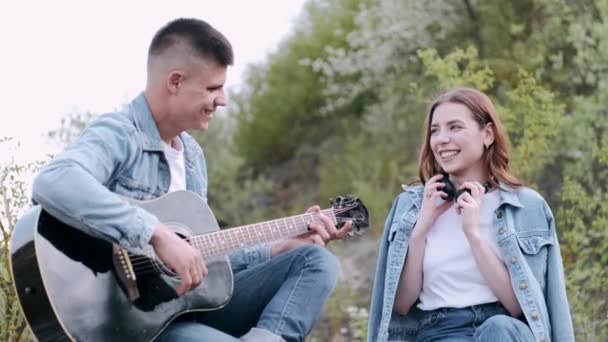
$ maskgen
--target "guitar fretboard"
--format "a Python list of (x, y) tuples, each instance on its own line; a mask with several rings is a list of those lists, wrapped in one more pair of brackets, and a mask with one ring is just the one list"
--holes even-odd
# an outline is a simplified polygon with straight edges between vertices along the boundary
[[(239, 227), (237, 227), (223, 230), (211, 233), (189, 237), (190, 243), (199, 249), (203, 257), (225, 255), (235, 250), (256, 245), (264, 242), (268, 242), (295, 236), (308, 232), (308, 224), (320, 222), (319, 213), (308, 213)], [(325, 209), (320, 212), (329, 217), (336, 224), (336, 219), (333, 209)]]

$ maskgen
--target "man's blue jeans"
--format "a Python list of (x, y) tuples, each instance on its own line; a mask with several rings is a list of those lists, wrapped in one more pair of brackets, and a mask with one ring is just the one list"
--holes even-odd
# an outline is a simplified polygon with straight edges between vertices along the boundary
[(278, 255), (263, 263), (239, 272), (235, 274), (234, 293), (229, 303), (221, 309), (189, 316), (188, 319), (180, 319), (169, 325), (156, 341), (211, 341), (215, 342), (234, 341), (254, 327), (272, 332), (287, 341), (303, 341), (310, 332), (321, 313), (325, 303), (336, 286), (340, 270), (337, 258), (325, 248), (317, 245), (307, 245)]
[(531, 330), (526, 323), (509, 316), (506, 310), (499, 302), (487, 304), (477, 305), (459, 309), (453, 308), (445, 308), (424, 312), (421, 318), (416, 341), (421, 342), (437, 342), (441, 341), (460, 342), (482, 342), (526, 342), (535, 340)]

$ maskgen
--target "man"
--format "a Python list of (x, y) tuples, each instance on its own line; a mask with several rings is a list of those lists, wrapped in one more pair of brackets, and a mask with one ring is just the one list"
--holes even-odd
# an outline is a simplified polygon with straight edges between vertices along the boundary
[[(146, 90), (119, 112), (102, 115), (83, 131), (79, 139), (42, 169), (33, 184), (33, 199), (52, 215), (67, 224), (130, 249), (151, 245), (160, 259), (179, 275), (181, 282), (176, 291), (179, 296), (200, 284), (208, 273), (199, 251), (180, 238), (151, 214), (124, 201), (117, 194), (143, 200), (151, 199), (171, 191), (186, 189), (207, 197), (207, 179), (205, 159), (202, 150), (186, 130), (206, 130), (217, 107), (226, 105), (224, 90), (227, 67), (233, 63), (233, 48), (224, 36), (204, 21), (193, 19), (177, 19), (167, 24), (156, 33), (149, 47)], [(327, 216), (320, 215), (322, 223), (310, 223), (311, 232), (291, 239), (235, 252), (229, 257), (235, 275), (234, 294), (229, 304), (219, 310), (183, 317), (170, 324), (159, 337), (159, 341), (236, 341), (237, 337), (244, 341), (302, 341), (309, 334), (327, 299), (335, 287), (339, 270), (337, 259), (323, 247), (330, 240), (343, 238), (350, 228), (350, 222), (338, 231)], [(320, 211), (316, 205), (308, 211)]]

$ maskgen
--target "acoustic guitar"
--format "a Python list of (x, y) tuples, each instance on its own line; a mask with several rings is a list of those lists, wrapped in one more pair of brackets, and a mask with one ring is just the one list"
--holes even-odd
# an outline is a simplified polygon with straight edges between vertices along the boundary
[[(199, 195), (188, 191), (177, 191), (149, 201), (126, 200), (150, 212), (200, 251), (208, 268), (208, 276), (194, 289), (178, 297), (175, 290), (180, 281), (176, 274), (157, 258), (151, 246), (138, 250), (127, 250), (117, 245), (87, 234), (56, 219), (39, 206), (31, 207), (18, 221), (10, 241), (11, 257), (10, 264), (16, 292), (29, 326), (39, 341), (150, 341), (157, 337), (170, 322), (183, 313), (194, 311), (206, 311), (221, 308), (230, 300), (233, 289), (233, 275), (227, 255), (235, 250), (306, 233), (309, 223), (319, 221), (318, 214), (308, 213), (244, 226), (221, 230), (211, 210)], [(349, 236), (361, 235), (369, 226), (367, 209), (359, 199), (351, 195), (337, 197), (330, 208), (320, 211), (340, 226), (348, 220), (354, 221)]]

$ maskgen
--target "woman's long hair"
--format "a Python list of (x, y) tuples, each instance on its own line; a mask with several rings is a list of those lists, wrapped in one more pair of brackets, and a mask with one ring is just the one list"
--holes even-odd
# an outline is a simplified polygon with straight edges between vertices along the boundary
[(484, 150), (482, 157), (484, 166), (489, 174), (491, 186), (499, 188), (500, 181), (514, 188), (522, 187), (523, 183), (513, 175), (509, 167), (509, 156), (507, 138), (497, 114), (496, 108), (489, 97), (483, 93), (475, 89), (464, 87), (455, 87), (437, 97), (430, 107), (425, 120), (425, 130), (418, 163), (419, 171), (418, 170), (419, 181), (424, 184), (432, 176), (444, 172), (436, 161), (430, 145), (430, 128), (434, 111), (442, 103), (458, 103), (467, 107), (471, 112), (475, 120), (481, 129), (490, 122), (494, 135), (494, 142)]

